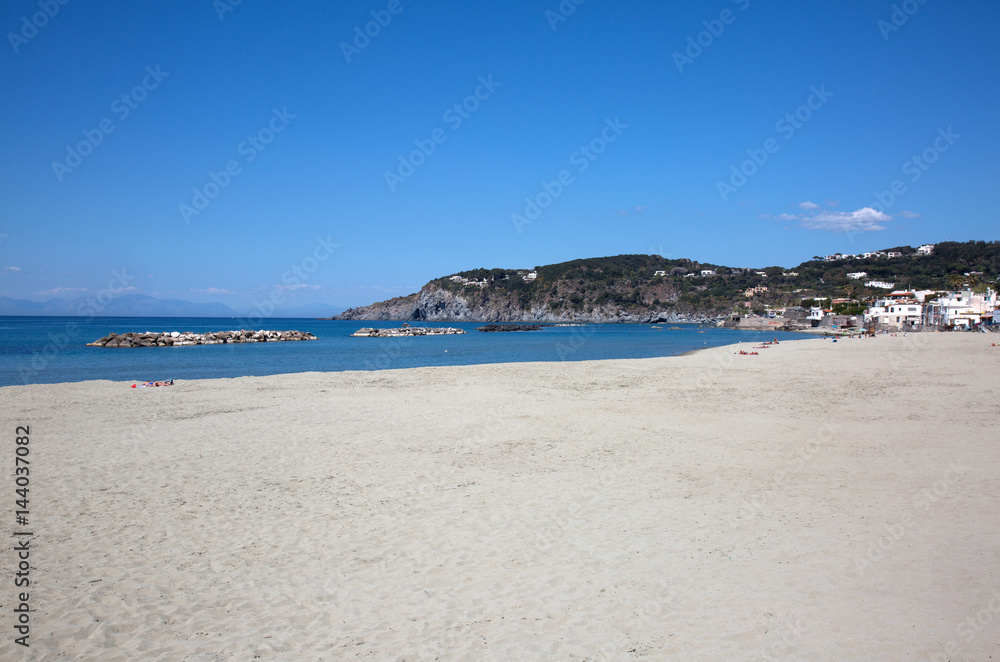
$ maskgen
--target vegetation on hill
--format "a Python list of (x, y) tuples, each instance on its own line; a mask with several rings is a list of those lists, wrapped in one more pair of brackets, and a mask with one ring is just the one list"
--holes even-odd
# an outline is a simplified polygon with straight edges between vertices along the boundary
[[(763, 311), (768, 306), (800, 305), (807, 299), (828, 300), (836, 309), (850, 313), (864, 307), (859, 303), (888, 291), (864, 284), (873, 280), (894, 283), (895, 289), (949, 290), (963, 285), (983, 289), (996, 281), (1000, 272), (1000, 242), (939, 242), (931, 255), (920, 255), (909, 245), (884, 250), (901, 253), (902, 257), (876, 257), (825, 261), (817, 257), (795, 267), (737, 268), (653, 255), (626, 255), (581, 259), (533, 268), (536, 278), (530, 279), (528, 269), (476, 269), (433, 280), (422, 289), (424, 293), (444, 291), (464, 302), (468, 309), (484, 312), (483, 318), (516, 320), (526, 311), (545, 311), (549, 316), (569, 318), (582, 314), (604, 316), (611, 319), (655, 313), (714, 316)], [(361, 318), (377, 309), (402, 309), (416, 303), (421, 293), (346, 312), (344, 318)], [(851, 302), (832, 302), (837, 298), (848, 298)], [(864, 272), (861, 278), (847, 276)]]

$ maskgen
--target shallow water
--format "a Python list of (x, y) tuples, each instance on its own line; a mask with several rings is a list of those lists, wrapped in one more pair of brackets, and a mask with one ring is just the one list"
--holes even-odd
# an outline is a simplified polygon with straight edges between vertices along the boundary
[(217, 378), (318, 371), (371, 370), (416, 367), (536, 361), (569, 361), (673, 356), (695, 349), (741, 342), (812, 337), (806, 334), (740, 331), (687, 325), (667, 325), (603, 324), (574, 327), (548, 327), (533, 332), (477, 333), (478, 323), (418, 323), (414, 326), (450, 326), (465, 329), (467, 334), (410, 338), (351, 338), (351, 334), (361, 327), (399, 327), (397, 322), (330, 321), (309, 319), (267, 319), (257, 328), (308, 331), (320, 338), (315, 341), (120, 349), (85, 346), (110, 332), (177, 331), (207, 332), (247, 328), (234, 318), (113, 318), (39, 317), (0, 317), (0, 385), (64, 382), (103, 379), (118, 381)]

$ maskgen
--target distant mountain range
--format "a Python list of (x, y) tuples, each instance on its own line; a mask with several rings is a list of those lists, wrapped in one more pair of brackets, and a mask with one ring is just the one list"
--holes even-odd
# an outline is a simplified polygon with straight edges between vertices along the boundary
[[(176, 299), (163, 299), (141, 294), (126, 294), (112, 298), (97, 314), (102, 317), (228, 317), (235, 318), (246, 317), (250, 311), (240, 311), (220, 302), (198, 303)], [(0, 296), (0, 316), (64, 316), (89, 315), (92, 309), (87, 303), (87, 298), (67, 299), (51, 299), (41, 302)], [(311, 304), (278, 309), (269, 317), (312, 318), (331, 315), (329, 307), (321, 304)]]
[(684, 259), (668, 259), (655, 255), (626, 255), (583, 259), (526, 269), (477, 269), (435, 279), (413, 294), (345, 311), (334, 319), (399, 321), (406, 320), (493, 322), (701, 322), (726, 317), (734, 313), (761, 312), (768, 306), (799, 306), (805, 299), (843, 297), (862, 302), (887, 291), (883, 287), (946, 290), (961, 286), (984, 288), (996, 284), (1000, 270), (1000, 242), (973, 241), (964, 243), (940, 242), (928, 256), (907, 245), (867, 255), (823, 258), (818, 256), (791, 269), (775, 266), (760, 268), (730, 267)]

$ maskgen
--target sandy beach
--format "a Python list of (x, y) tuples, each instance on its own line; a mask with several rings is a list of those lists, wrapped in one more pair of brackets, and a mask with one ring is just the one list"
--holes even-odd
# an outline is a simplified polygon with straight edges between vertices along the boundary
[(107, 381), (1, 388), (0, 406), (8, 435), (0, 460), (8, 511), (2, 518), (4, 576), (14, 574), (14, 427), (31, 426), (31, 651), (14, 644), (13, 583), (6, 578), (0, 596), (0, 659), (49, 660), (1000, 660), (1000, 369), (996, 334), (912, 334), (906, 337), (785, 342), (746, 357), (735, 346), (664, 359), (515, 364), (204, 380), (145, 390)]

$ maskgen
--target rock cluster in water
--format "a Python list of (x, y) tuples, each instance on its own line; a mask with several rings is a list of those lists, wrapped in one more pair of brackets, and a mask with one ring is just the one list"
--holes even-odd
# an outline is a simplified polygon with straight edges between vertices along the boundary
[(148, 347), (198, 345), (263, 342), (317, 340), (316, 336), (308, 332), (261, 330), (239, 330), (204, 333), (182, 332), (168, 332), (158, 333), (154, 332), (136, 333), (132, 332), (121, 334), (113, 333), (87, 345), (89, 346), (116, 347)]
[(542, 325), (534, 324), (489, 324), (477, 328), (478, 331), (483, 332), (508, 332), (531, 331), (535, 331), (543, 329)]
[(457, 328), (431, 327), (412, 327), (405, 324), (400, 328), (391, 329), (373, 328), (362, 328), (351, 335), (354, 337), (401, 337), (463, 334), (467, 333), (462, 329)]

